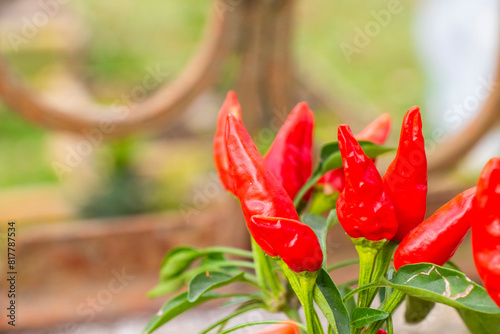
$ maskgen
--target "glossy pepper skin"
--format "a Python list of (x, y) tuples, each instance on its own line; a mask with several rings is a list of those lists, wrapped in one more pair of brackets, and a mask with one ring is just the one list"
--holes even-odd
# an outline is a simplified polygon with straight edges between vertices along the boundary
[[(306, 270), (315, 271), (321, 267), (323, 256), (319, 242), (312, 229), (301, 223), (292, 201), (274, 174), (270, 171), (265, 162), (257, 150), (241, 121), (232, 115), (228, 115), (226, 129), (226, 146), (231, 175), (233, 179), (235, 192), (240, 201), (248, 228), (258, 245), (271, 257), (279, 256), (293, 271), (298, 272)], [(313, 259), (309, 254), (314, 254)]]
[(395, 241), (401, 241), (410, 231), (424, 220), (426, 208), (427, 184), (427, 164), (420, 111), (418, 107), (412, 107), (406, 114), (404, 118), (400, 136), (400, 141), (395, 159), (393, 160), (383, 178), (384, 186), (393, 203), (398, 221), (398, 230), (392, 240)]
[(295, 323), (291, 322), (285, 322), (287, 323), (282, 323), (274, 325), (259, 331), (254, 334), (297, 334), (301, 333), (299, 328)]
[(265, 243), (295, 272), (300, 272), (305, 271), (314, 272), (320, 269), (323, 261), (323, 255), (316, 236), (308, 226), (296, 220), (274, 217), (252, 216), (252, 222), (249, 226), (252, 235), (256, 240), (258, 239)]
[(314, 119), (314, 115), (306, 103), (299, 103), (292, 111), (278, 133), (269, 150), (264, 157), (265, 162), (271, 171), (276, 176), (287, 192), (292, 200), (311, 175), (312, 171), (312, 154)]
[(228, 114), (232, 114), (236, 118), (241, 120), (241, 108), (236, 95), (233, 91), (229, 91), (218, 115), (216, 132), (214, 138), (213, 151), (214, 149), (214, 159), (216, 168), (223, 187), (234, 194), (232, 179), (230, 175), (229, 167), (225, 142), (225, 128)]
[(346, 185), (337, 201), (337, 212), (338, 218), (346, 233), (353, 239), (362, 237), (371, 241), (390, 240), (397, 231), (397, 222), (393, 205), (390, 199), (384, 190), (382, 180), (372, 160), (366, 156), (347, 125), (340, 125), (338, 131), (338, 140), (345, 173)]
[[(386, 113), (381, 115), (369, 124), (359, 133), (354, 137), (359, 141), (369, 141), (379, 145), (382, 145), (387, 139), (390, 133), (391, 125), (391, 116)], [(345, 188), (345, 177), (343, 168), (339, 168), (326, 173), (318, 182), (318, 184), (323, 185), (325, 194), (329, 195), (335, 192), (335, 191), (340, 192)]]
[(411, 231), (401, 242), (394, 255), (394, 263), (396, 270), (405, 265), (425, 262), (435, 264), (440, 266), (446, 263), (454, 254), (459, 245), (461, 244), (469, 229), (471, 220), (469, 214), (472, 209), (476, 190), (476, 186), (461, 193), (443, 206), (430, 217)]
[(477, 186), (477, 191), (474, 211), (475, 215), (472, 224), (472, 245), (475, 265), (487, 291), (494, 301), (500, 306), (500, 158), (493, 158), (485, 166), (480, 176)]

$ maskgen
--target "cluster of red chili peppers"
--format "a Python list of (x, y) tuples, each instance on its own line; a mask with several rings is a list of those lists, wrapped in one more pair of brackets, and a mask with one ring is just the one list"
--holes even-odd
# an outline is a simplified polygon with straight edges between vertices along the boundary
[[(427, 262), (442, 265), (451, 258), (471, 227), (475, 264), (489, 294), (500, 306), (500, 158), (491, 159), (481, 174), (478, 185), (461, 193), (426, 219), (427, 167), (421, 117), (419, 107), (413, 107), (405, 114), (396, 156), (382, 178), (373, 160), (365, 154), (358, 140), (370, 141), (376, 144), (384, 143), (390, 131), (391, 118), (385, 113), (355, 137), (347, 124), (338, 127), (338, 141), (343, 167), (326, 173), (317, 184), (316, 190), (335, 197), (338, 220), (355, 244), (360, 254), (360, 285), (374, 279), (379, 265), (379, 275), (387, 269), (389, 259), (381, 262), (377, 259), (378, 251), (389, 244), (399, 245), (394, 255), (395, 270), (406, 264)], [(311, 175), (314, 116), (306, 103), (298, 103), (278, 133), (268, 152), (263, 157), (258, 151), (241, 121), (241, 108), (234, 93), (230, 91), (219, 114), (214, 144), (215, 163), (223, 186), (240, 200), (247, 226), (254, 240), (268, 256), (283, 261), (294, 273), (316, 272), (322, 267), (323, 255), (319, 241), (312, 229), (300, 221), (293, 199)], [(376, 271), (363, 273), (362, 265), (370, 266)], [(285, 330), (271, 333), (294, 333), (289, 325)], [(369, 252), (371, 256), (364, 265), (362, 258)], [(362, 280), (361, 275), (369, 276)]]

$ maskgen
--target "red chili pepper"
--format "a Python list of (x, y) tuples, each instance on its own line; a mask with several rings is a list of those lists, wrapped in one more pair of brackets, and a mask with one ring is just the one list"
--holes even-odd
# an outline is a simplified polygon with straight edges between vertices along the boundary
[(347, 234), (352, 238), (358, 238), (363, 237), (372, 241), (377, 241), (385, 239), (390, 240), (394, 235), (397, 229), (397, 223), (393, 205), (390, 199), (384, 190), (382, 180), (372, 160), (366, 156), (347, 125), (340, 125), (338, 131), (339, 146), (342, 157), (346, 181), (346, 185), (337, 201), (337, 212), (339, 220)]
[[(318, 240), (312, 229), (299, 222), (299, 218), (292, 201), (276, 177), (266, 165), (240, 120), (230, 114), (227, 116), (226, 141), (227, 155), (236, 195), (240, 200), (243, 212), (249, 229), (256, 242), (268, 255), (281, 257), (291, 270), (298, 272), (305, 270), (315, 271), (321, 267), (323, 256)], [(314, 254), (313, 259), (310, 254)]]
[(415, 228), (402, 240), (394, 255), (394, 263), (396, 270), (405, 265), (425, 262), (440, 265), (445, 264), (454, 254), (456, 250), (463, 240), (470, 228), (470, 221), (469, 212), (471, 211), (476, 190), (476, 186), (461, 193), (443, 206), (430, 217)]
[(391, 125), (391, 118), (390, 114), (384, 113), (378, 117), (364, 128), (364, 129), (354, 137), (359, 141), (369, 141), (379, 145), (382, 145), (387, 139), (390, 133)]
[(478, 181), (476, 198), (474, 210), (475, 214), (472, 226), (472, 243), (475, 265), (487, 291), (494, 301), (500, 306), (500, 158), (493, 158), (487, 163), (482, 172)]
[(269, 150), (264, 158), (268, 167), (277, 177), (291, 198), (294, 199), (297, 193), (309, 178), (312, 172), (312, 152), (314, 119), (314, 115), (306, 103), (299, 103), (292, 111), (278, 133)]
[(388, 168), (383, 178), (385, 188), (394, 205), (399, 226), (397, 232), (393, 238), (394, 241), (401, 241), (410, 231), (424, 220), (426, 208), (427, 182), (427, 164), (424, 141), (422, 133), (422, 124), (419, 107), (412, 107), (405, 115), (401, 132), (398, 150), (395, 158)]
[(298, 326), (293, 322), (287, 322), (285, 323), (277, 324), (264, 329), (257, 332), (254, 334), (299, 334), (300, 330)]
[(214, 138), (214, 158), (215, 164), (219, 177), (224, 188), (234, 194), (232, 180), (230, 175), (228, 162), (225, 141), (225, 128), (227, 120), (227, 115), (231, 114), (235, 117), (241, 120), (241, 108), (236, 95), (233, 91), (229, 91), (222, 107), (218, 115), (216, 132)]
[[(359, 141), (369, 141), (379, 145), (383, 144), (387, 139), (389, 135), (391, 127), (391, 116), (386, 113), (381, 115), (369, 124), (359, 133), (354, 137)], [(340, 168), (326, 173), (323, 176), (317, 183), (323, 185), (325, 194), (329, 195), (335, 192), (341, 192), (345, 186), (345, 177), (343, 169)]]
[(248, 225), (250, 231), (255, 240), (259, 239), (273, 250), (274, 253), (278, 254), (281, 258), (293, 271), (298, 272), (307, 271), (314, 272), (320, 269), (323, 261), (323, 254), (317, 238), (311, 228), (297, 220), (274, 217), (265, 217), (256, 215), (251, 217), (252, 223)]

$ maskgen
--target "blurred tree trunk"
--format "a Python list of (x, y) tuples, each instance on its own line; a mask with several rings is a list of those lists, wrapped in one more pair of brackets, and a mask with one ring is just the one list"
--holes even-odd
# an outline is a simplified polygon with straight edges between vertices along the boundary
[(290, 111), (294, 104), (293, 78), (291, 38), (292, 30), (292, 18), (294, 1), (290, 0), (277, 1), (273, 0), (245, 0), (237, 8), (242, 19), (238, 21), (240, 32), (238, 40), (237, 51), (241, 59), (236, 88), (242, 106), (245, 110), (244, 114), (244, 120), (249, 131), (253, 133), (264, 124), (269, 124), (273, 118), (273, 111)]

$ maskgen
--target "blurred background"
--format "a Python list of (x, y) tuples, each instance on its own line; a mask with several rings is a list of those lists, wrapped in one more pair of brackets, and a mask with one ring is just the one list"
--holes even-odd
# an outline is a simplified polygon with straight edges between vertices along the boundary
[[(423, 112), (430, 171), (428, 214), (477, 181), (478, 172), (490, 157), (500, 155), (500, 77), (499, 73), (500, 3), (494, 0), (453, 0), (293, 1), (289, 0), (137, 1), (0, 0), (0, 222), (16, 221), (19, 282), (17, 331), (33, 333), (138, 333), (166, 299), (148, 299), (145, 293), (155, 286), (163, 254), (175, 245), (188, 244), (200, 247), (218, 244), (248, 248), (248, 237), (236, 202), (220, 187), (212, 160), (212, 142), (217, 114), (228, 90), (236, 90), (243, 107), (244, 120), (258, 146), (265, 151), (293, 105), (305, 99), (317, 116), (316, 145), (336, 140), (336, 127), (341, 123), (351, 124), (355, 132), (385, 111), (394, 117), (389, 145), (397, 145), (402, 117), (411, 105), (419, 105)], [(355, 256), (354, 248), (339, 228), (330, 235), (330, 260), (337, 261)], [(164, 330), (165, 334), (183, 328), (187, 334), (196, 332), (196, 326), (218, 315), (203, 310), (197, 323), (187, 316)], [(454, 259), (469, 276), (477, 280), (467, 240)], [(356, 268), (337, 273), (340, 282), (356, 274)], [(390, 155), (379, 160), (381, 172), (394, 157)], [(402, 333), (421, 332), (422, 328), (404, 327)], [(0, 331), (13, 330), (2, 321)], [(3, 293), (0, 297), (1, 305), (8, 301)], [(457, 334), (464, 328), (451, 328)]]

